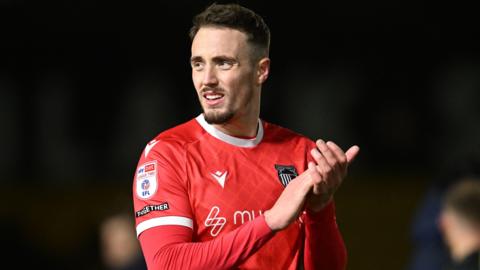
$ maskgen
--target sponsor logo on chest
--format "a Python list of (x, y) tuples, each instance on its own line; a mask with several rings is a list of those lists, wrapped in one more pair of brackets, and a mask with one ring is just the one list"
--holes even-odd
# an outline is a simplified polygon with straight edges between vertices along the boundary
[(210, 229), (209, 234), (215, 238), (222, 230), (227, 223), (228, 222), (233, 222), (234, 225), (241, 225), (252, 220), (261, 215), (262, 215), (263, 211), (261, 210), (238, 210), (234, 212), (231, 216), (224, 216), (224, 213), (221, 213), (221, 208), (218, 206), (213, 206), (211, 209), (204, 222), (205, 227)]

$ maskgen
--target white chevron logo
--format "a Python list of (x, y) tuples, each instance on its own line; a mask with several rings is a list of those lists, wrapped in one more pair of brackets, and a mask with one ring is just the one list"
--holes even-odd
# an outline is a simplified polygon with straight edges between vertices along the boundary
[(146, 145), (145, 150), (145, 158), (146, 158), (151, 149), (158, 143), (158, 141), (154, 139), (155, 140), (153, 140)]
[(224, 186), (227, 174), (228, 174), (228, 171), (224, 171), (223, 173), (219, 171), (214, 172), (216, 173), (211, 173), (212, 177), (224, 188)]

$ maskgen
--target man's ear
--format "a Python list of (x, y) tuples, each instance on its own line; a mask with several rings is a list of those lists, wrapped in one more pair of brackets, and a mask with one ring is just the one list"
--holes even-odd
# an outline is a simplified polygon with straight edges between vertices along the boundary
[(270, 59), (266, 57), (264, 58), (263, 58), (258, 62), (257, 79), (257, 83), (261, 85), (262, 84), (267, 80), (269, 74), (270, 68)]

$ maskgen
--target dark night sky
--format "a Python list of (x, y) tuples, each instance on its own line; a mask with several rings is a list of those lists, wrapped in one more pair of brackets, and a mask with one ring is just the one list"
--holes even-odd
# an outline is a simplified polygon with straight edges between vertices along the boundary
[[(74, 150), (84, 164), (75, 175), (87, 178), (98, 176), (105, 179), (124, 176), (130, 169), (143, 144), (161, 130), (186, 120), (198, 113), (188, 65), (189, 45), (187, 34), (192, 17), (205, 3), (192, 4), (185, 0), (167, 4), (159, 2), (126, 3), (87, 1), (51, 1), (26, 4), (19, 1), (2, 1), (0, 14), (3, 36), (1, 46), (1, 76), (7, 111), (5, 119), (7, 132), (2, 140), (7, 150), (2, 153), (2, 173), (7, 174), (20, 166), (29, 169), (29, 181), (39, 181), (52, 170), (48, 160), (50, 156), (66, 161)], [(312, 137), (325, 136), (344, 144), (358, 143), (370, 150), (363, 154), (364, 167), (368, 169), (409, 167), (413, 170), (432, 169), (430, 153), (442, 139), (440, 133), (449, 126), (441, 114), (449, 97), (436, 101), (439, 89), (456, 69), (478, 69), (478, 46), (476, 20), (472, 10), (464, 6), (433, 6), (415, 2), (386, 3), (382, 1), (322, 3), (314, 7), (311, 3), (272, 4), (242, 1), (263, 16), (272, 30), (272, 76), (264, 87), (263, 118), (286, 126)], [(109, 159), (118, 143), (126, 144), (121, 162), (125, 170), (118, 171)], [(132, 96), (142, 96), (151, 101), (142, 112), (135, 112), (137, 104), (128, 103)], [(45, 153), (44, 147), (51, 148), (60, 139), (68, 149), (62, 153)], [(300, 112), (290, 105), (305, 103), (305, 98), (312, 101), (310, 114)], [(458, 99), (470, 99), (469, 93), (458, 93)], [(155, 104), (154, 98), (169, 99), (163, 104)], [(112, 169), (99, 169), (98, 161)], [(134, 119), (141, 116), (148, 115), (149, 120)], [(384, 158), (385, 153), (392, 153), (388, 159)], [(478, 86), (477, 79), (469, 83)]]

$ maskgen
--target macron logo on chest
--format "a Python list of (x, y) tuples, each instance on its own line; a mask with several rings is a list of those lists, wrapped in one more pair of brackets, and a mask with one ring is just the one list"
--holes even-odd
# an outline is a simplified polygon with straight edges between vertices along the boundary
[(211, 174), (214, 179), (224, 188), (224, 186), (227, 174), (228, 174), (228, 171), (220, 172), (222, 171), (217, 171), (213, 173), (211, 173)]

